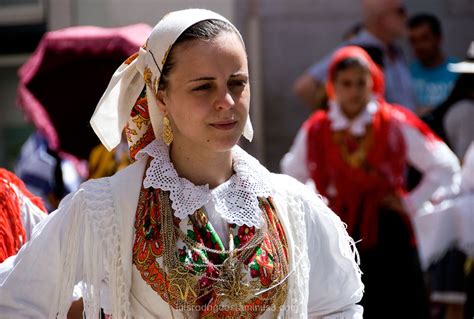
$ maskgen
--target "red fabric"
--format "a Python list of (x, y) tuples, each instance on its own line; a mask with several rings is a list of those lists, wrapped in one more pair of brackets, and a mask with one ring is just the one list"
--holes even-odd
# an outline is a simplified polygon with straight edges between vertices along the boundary
[[(375, 116), (372, 126), (373, 141), (368, 148), (365, 163), (360, 167), (353, 167), (347, 163), (343, 157), (339, 146), (335, 141), (330, 121), (325, 111), (317, 111), (305, 124), (308, 130), (308, 163), (311, 176), (315, 182), (318, 190), (321, 194), (329, 199), (329, 205), (341, 218), (348, 226), (348, 233), (353, 235), (355, 225), (360, 225), (359, 234), (363, 240), (361, 245), (367, 247), (373, 246), (377, 241), (377, 212), (381, 200), (388, 194), (400, 196), (404, 193), (404, 175), (406, 159), (406, 149), (403, 137), (398, 125), (390, 114), (394, 108), (390, 105), (383, 102)], [(337, 195), (333, 195), (330, 190), (332, 187), (337, 191)]]
[[(329, 98), (334, 100), (335, 94), (333, 85), (335, 68), (339, 63), (348, 58), (359, 58), (367, 65), (374, 84), (372, 90), (380, 108), (374, 115), (373, 121), (367, 130), (368, 140), (362, 163), (355, 165), (351, 165), (347, 156), (359, 146), (348, 132), (332, 132), (331, 123), (326, 111), (317, 111), (305, 122), (304, 126), (308, 133), (307, 144), (308, 153), (307, 158), (310, 174), (321, 194), (328, 198), (330, 207), (335, 211), (348, 226), (348, 232), (353, 236), (357, 226), (358, 235), (363, 239), (361, 247), (371, 247), (377, 243), (378, 212), (381, 207), (381, 202), (386, 195), (402, 196), (405, 191), (405, 181), (404, 177), (407, 160), (406, 147), (403, 135), (401, 131), (401, 125), (407, 125), (416, 129), (425, 136), (427, 141), (435, 141), (439, 139), (417, 116), (402, 106), (388, 104), (384, 100), (384, 79), (381, 71), (364, 50), (358, 47), (350, 46), (339, 49), (333, 56), (328, 73), (327, 89)], [(411, 224), (404, 212), (400, 212), (410, 230)]]
[(346, 46), (336, 51), (333, 56), (328, 71), (328, 79), (326, 85), (326, 89), (329, 99), (334, 99), (335, 94), (333, 85), (335, 68), (339, 63), (348, 58), (357, 58), (361, 60), (367, 64), (372, 77), (373, 83), (373, 92), (377, 98), (383, 98), (384, 94), (384, 79), (382, 70), (378, 67), (376, 63), (372, 60), (365, 50), (357, 46)]
[(39, 208), (46, 213), (47, 212), (40, 198), (33, 195), (28, 191), (22, 181), (19, 179), (12, 173), (4, 169), (0, 168), (0, 263), (10, 256), (16, 254), (25, 241), (26, 237), (25, 231), (21, 219), (21, 200), (11, 185), (15, 185), (22, 194), (28, 198)]

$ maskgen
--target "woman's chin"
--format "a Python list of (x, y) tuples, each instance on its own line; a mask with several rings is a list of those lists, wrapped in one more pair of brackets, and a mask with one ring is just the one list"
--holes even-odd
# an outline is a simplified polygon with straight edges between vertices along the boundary
[(220, 137), (215, 139), (208, 142), (209, 147), (215, 151), (219, 152), (223, 152), (227, 151), (231, 149), (236, 145), (237, 145), (240, 139), (240, 136), (231, 136), (227, 137)]

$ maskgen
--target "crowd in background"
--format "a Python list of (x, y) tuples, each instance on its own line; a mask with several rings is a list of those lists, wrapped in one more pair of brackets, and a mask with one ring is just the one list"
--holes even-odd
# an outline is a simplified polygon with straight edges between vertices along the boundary
[[(422, 13), (410, 15), (400, 1), (362, 0), (362, 21), (346, 35), (344, 41), (324, 58), (308, 68), (294, 83), (293, 92), (314, 111), (301, 127), (290, 150), (281, 161), (281, 170), (306, 184), (325, 198), (330, 206), (346, 224), (350, 235), (358, 240), (365, 291), (363, 302), (365, 318), (470, 318), (474, 315), (472, 258), (474, 239), (470, 234), (469, 225), (474, 226), (473, 204), (474, 198), (474, 42), (467, 45), (466, 57), (447, 57), (443, 51), (443, 32), (441, 23), (434, 15)], [(37, 130), (25, 143), (14, 172), (26, 184), (26, 188), (9, 173), (3, 172), (0, 201), (2, 211), (0, 235), (5, 244), (0, 246), (12, 256), (29, 237), (34, 225), (43, 219), (46, 211), (53, 212), (63, 197), (77, 189), (83, 180), (111, 175), (129, 164), (125, 137), (113, 153), (93, 142), (79, 155), (70, 153), (53, 141), (49, 130), (59, 130), (61, 123), (52, 123), (50, 128), (41, 127), (38, 119)], [(137, 51), (141, 43), (123, 43), (114, 48), (117, 52), (108, 51), (97, 60), (111, 59), (115, 62), (113, 67), (103, 69), (102, 82), (89, 84), (97, 88), (94, 92), (102, 92), (118, 62)], [(34, 86), (48, 78), (47, 74), (37, 79), (28, 79), (28, 92), (21, 91), (23, 103), (31, 103), (32, 95), (44, 108), (57, 102), (45, 96), (46, 92), (33, 93)], [(415, 59), (409, 62), (398, 44), (400, 40), (408, 42)], [(87, 99), (88, 110), (93, 110), (101, 96), (96, 94)], [(78, 70), (89, 62), (72, 62)], [(139, 31), (144, 40), (149, 29), (144, 28)], [(27, 189), (42, 199), (44, 206)], [(77, 43), (86, 43), (87, 39), (79, 38)], [(3, 222), (15, 215), (12, 223)], [(405, 315), (408, 307), (412, 316)]]
[[(394, 208), (386, 198), (396, 187), (396, 182), (387, 188), (397, 171), (395, 166), (390, 167), (390, 160), (405, 156), (404, 182), (408, 195), (400, 194), (402, 216), (408, 215), (416, 236), (420, 266), (412, 265), (408, 273), (412, 274), (420, 267), (425, 272), (423, 285), (429, 297), (428, 312), (413, 313), (413, 318), (459, 318), (472, 316), (472, 282), (472, 250), (468, 248), (472, 239), (460, 225), (471, 225), (474, 204), (472, 189), (472, 160), (469, 155), (474, 149), (474, 125), (473, 90), (474, 42), (470, 44), (465, 57), (461, 59), (444, 55), (443, 49), (443, 31), (439, 19), (432, 14), (420, 13), (409, 17), (401, 1), (362, 1), (362, 28), (352, 28), (335, 53), (331, 53), (313, 65), (295, 81), (293, 91), (307, 105), (316, 110), (300, 129), (290, 150), (281, 161), (281, 170), (306, 183), (328, 199), (331, 207), (345, 220), (352, 235), (361, 238), (361, 268), (365, 274), (366, 289), (363, 301), (367, 317), (383, 317), (383, 309), (391, 308), (385, 302), (407, 296), (411, 300), (416, 300), (414, 309), (424, 308), (417, 282), (407, 274), (399, 276), (410, 257), (397, 257), (397, 252), (402, 250), (404, 232), (393, 218), (388, 217), (387, 211)], [(354, 115), (354, 105), (365, 87), (372, 86), (372, 100), (376, 97), (404, 110), (405, 116), (393, 109), (387, 113), (399, 119), (402, 137), (394, 152), (377, 144), (390, 145), (395, 140), (394, 133), (385, 134), (379, 122), (373, 101)], [(384, 89), (374, 80), (375, 72), (371, 71), (373, 84), (367, 85), (362, 76), (339, 74), (337, 70), (344, 70), (351, 61), (342, 61), (341, 66), (333, 66), (342, 48), (356, 45), (363, 49), (383, 73)], [(375, 249), (367, 249), (364, 245), (371, 237), (363, 234), (364, 227), (380, 237)], [(399, 40), (408, 40), (415, 60), (409, 61), (398, 46)], [(380, 292), (388, 285), (394, 294), (385, 291), (383, 296), (373, 296), (371, 291)], [(430, 191), (423, 191), (429, 180), (445, 190), (433, 186)], [(408, 126), (418, 127), (419, 137), (409, 132)], [(434, 134), (439, 143), (431, 143), (427, 137)], [(385, 182), (370, 176), (375, 170)], [(395, 245), (390, 246), (390, 238), (400, 237)], [(383, 153), (390, 158), (385, 161), (377, 157)], [(389, 265), (398, 259), (396, 268), (381, 265)], [(458, 162), (464, 166), (461, 178)], [(375, 266), (371, 267), (371, 257), (376, 259)], [(335, 88), (341, 80), (339, 95)], [(374, 204), (380, 212), (373, 215)], [(414, 142), (424, 134), (424, 141)], [(420, 194), (428, 195), (421, 200)], [(372, 129), (365, 133), (365, 127)], [(379, 137), (386, 134), (386, 140)]]

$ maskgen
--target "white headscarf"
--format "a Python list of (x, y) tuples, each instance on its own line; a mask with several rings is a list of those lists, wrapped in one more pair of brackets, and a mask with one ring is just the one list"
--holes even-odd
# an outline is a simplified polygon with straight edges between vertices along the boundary
[[(151, 124), (156, 138), (161, 137), (163, 114), (159, 111), (155, 96), (157, 92), (160, 76), (168, 54), (176, 40), (186, 29), (199, 22), (212, 19), (221, 20), (233, 26), (237, 34), (241, 37), (237, 29), (224, 17), (212, 11), (203, 9), (188, 9), (169, 13), (163, 17), (153, 29), (145, 45), (139, 50), (138, 55), (132, 62), (126, 61), (117, 69), (96, 108), (90, 122), (92, 127), (104, 146), (110, 151), (120, 143), (123, 130), (131, 116), (131, 112), (146, 83), (146, 95), (150, 120), (142, 125), (147, 125)], [(251, 141), (253, 137), (253, 131), (249, 116), (243, 132), (244, 137)], [(142, 127), (139, 134), (147, 131)]]

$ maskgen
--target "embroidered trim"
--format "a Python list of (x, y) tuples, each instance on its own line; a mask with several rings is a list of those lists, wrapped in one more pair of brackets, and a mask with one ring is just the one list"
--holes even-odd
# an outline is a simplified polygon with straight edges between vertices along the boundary
[[(135, 240), (133, 248), (133, 261), (146, 283), (174, 308), (186, 312), (184, 306), (197, 306), (201, 308), (200, 318), (230, 317), (249, 318), (256, 318), (270, 307), (280, 308), (286, 300), (288, 284), (285, 279), (288, 273), (288, 245), (283, 228), (275, 212), (271, 199), (259, 199), (261, 213), (265, 214), (269, 229), (264, 235), (264, 240), (243, 264), (241, 281), (248, 281), (248, 286), (263, 291), (259, 295), (231, 307), (228, 300), (218, 294), (215, 288), (220, 279), (219, 264), (228, 257), (209, 253), (204, 250), (190, 247), (180, 240), (176, 241), (176, 252), (183, 269), (195, 275), (197, 292), (183, 291), (183, 296), (187, 302), (194, 299), (194, 303), (190, 304), (174, 298), (169, 294), (170, 284), (167, 280), (167, 274), (163, 267), (164, 259), (164, 253), (162, 227), (160, 223), (162, 211), (161, 207), (164, 203), (159, 200), (162, 190), (146, 189), (142, 188), (140, 195), (135, 225)], [(216, 242), (212, 226), (199, 209), (195, 214), (184, 220), (174, 219), (174, 224), (181, 229), (190, 239), (210, 248), (223, 248)], [(237, 249), (250, 240), (255, 233), (255, 227), (230, 225), (229, 230)], [(275, 240), (279, 243), (275, 247)], [(277, 281), (278, 285), (272, 286)]]
[(260, 228), (265, 224), (259, 208), (258, 197), (270, 197), (270, 185), (266, 182), (270, 180), (270, 173), (259, 162), (237, 146), (232, 150), (234, 174), (229, 181), (219, 186), (215, 190), (210, 190), (208, 185), (195, 185), (187, 179), (179, 177), (169, 157), (169, 148), (161, 141), (155, 140), (137, 154), (137, 158), (148, 155), (153, 158), (147, 171), (142, 185), (146, 188), (152, 187), (170, 192), (170, 197), (175, 216), (181, 219), (193, 214), (196, 210), (204, 206), (212, 200), (216, 205), (216, 209), (228, 223)]

